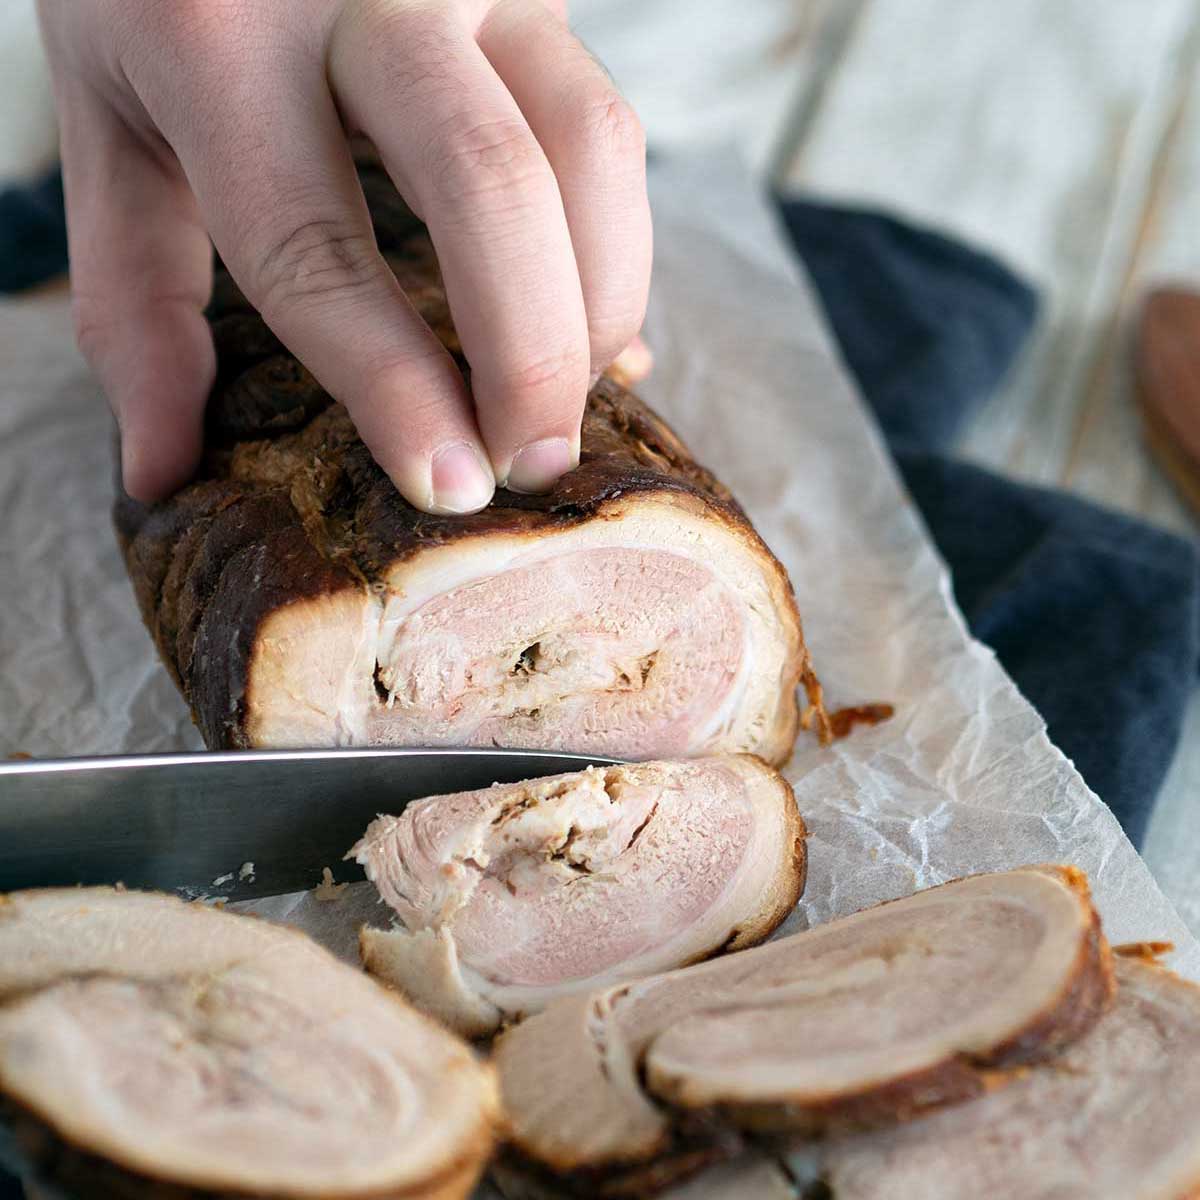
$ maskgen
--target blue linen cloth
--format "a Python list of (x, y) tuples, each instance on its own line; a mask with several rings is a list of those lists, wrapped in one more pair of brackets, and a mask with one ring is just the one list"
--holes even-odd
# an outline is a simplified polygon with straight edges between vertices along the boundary
[(994, 649), (1005, 668), (1047, 722), (1050, 736), (1114, 812), (1136, 846), (1142, 842), (1154, 802), (1175, 751), (1200, 662), (1200, 562), (1194, 542), (1061, 492), (1017, 483), (952, 457), (953, 442), (1009, 370), (1033, 328), (1038, 304), (1032, 288), (1004, 266), (968, 246), (885, 214), (782, 197), (778, 206), (785, 226), (816, 287), (847, 364), (882, 428), (910, 492), (952, 574), (956, 598), (974, 635)]

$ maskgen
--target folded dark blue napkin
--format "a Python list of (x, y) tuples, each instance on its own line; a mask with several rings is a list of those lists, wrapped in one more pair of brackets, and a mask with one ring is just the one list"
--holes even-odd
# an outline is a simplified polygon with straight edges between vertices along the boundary
[(0, 190), (0, 293), (16, 293), (60, 274), (67, 269), (67, 245), (64, 203), (61, 172), (56, 166), (32, 185), (11, 187)]
[[(1182, 716), (1200, 661), (1200, 567), (1192, 543), (1063, 494), (1020, 485), (953, 459), (946, 451), (1016, 358), (1034, 323), (1038, 303), (1032, 289), (997, 261), (956, 241), (877, 212), (782, 197), (778, 210), (816, 286), (846, 360), (873, 410), (953, 577), (957, 597), (974, 633), (994, 648), (1005, 666), (1048, 723), (1051, 734), (1139, 843), (1180, 732)], [(61, 271), (67, 260), (60, 173), (55, 169), (33, 187), (0, 192), (0, 291), (17, 291)]]
[(946, 451), (1009, 369), (1033, 329), (1037, 298), (1027, 284), (998, 262), (958, 242), (880, 213), (782, 197), (778, 205), (786, 229), (811, 276), (847, 363), (888, 439), (891, 451), (953, 578), (954, 592), (974, 635), (992, 647), (1008, 672), (1047, 722), (1049, 733), (1140, 846), (1161, 783), (1173, 756), (1200, 662), (1200, 558), (1193, 542), (1063, 493), (1019, 484), (951, 457)]

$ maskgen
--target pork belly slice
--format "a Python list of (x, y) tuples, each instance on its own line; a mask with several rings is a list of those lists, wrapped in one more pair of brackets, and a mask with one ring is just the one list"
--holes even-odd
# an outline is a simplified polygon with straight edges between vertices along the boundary
[[(799, 1200), (796, 1186), (789, 1172), (781, 1163), (752, 1151), (728, 1162), (721, 1162), (657, 1193), (659, 1200)], [(493, 1167), (490, 1178), (506, 1200), (560, 1200), (573, 1194), (564, 1191), (549, 1177), (535, 1178), (512, 1168), (502, 1160)], [(605, 1200), (606, 1186), (602, 1180), (595, 1191), (577, 1193), (593, 1200)], [(626, 1187), (624, 1194), (632, 1195)]]
[(45, 1181), (89, 1197), (165, 1196), (180, 1199), (205, 1196), (399, 1200), (467, 1197), (491, 1150), (499, 1110), (494, 1078), (466, 1044), (297, 932), (161, 895), (93, 888), (23, 892), (0, 898), (0, 1109)]
[[(780, 763), (790, 754), (798, 724), (797, 683), (803, 683), (821, 737), (830, 735), (789, 580), (727, 489), (695, 462), (675, 433), (630, 392), (602, 378), (590, 394), (583, 422), (580, 466), (543, 497), (499, 492), (487, 511), (468, 517), (434, 517), (409, 507), (375, 464), (345, 412), (283, 348), (221, 271), (211, 309), (219, 369), (208, 412), (208, 453), (195, 482), (163, 504), (147, 508), (123, 496), (116, 505), (116, 526), (143, 617), (211, 747), (297, 747), (342, 745), (500, 746), (563, 749), (632, 760), (748, 750)], [(431, 243), (380, 172), (368, 166), (363, 177), (381, 246), (406, 293), (463, 366)]]
[(365, 966), (458, 1031), (474, 1038), (492, 1033), (502, 1021), (540, 1010), (555, 997), (630, 980), (760, 942), (789, 914), (803, 889), (805, 871), (804, 828), (789, 785), (777, 772), (753, 756), (735, 755), (601, 768), (410, 803), (401, 816), (380, 816), (352, 851), (401, 923), (393, 930), (363, 928), (359, 942)]
[(1052, 1062), (1031, 1071), (997, 1093), (897, 1129), (830, 1144), (825, 1153), (825, 1177), (836, 1200), (959, 1200), (964, 1197), (1046, 1200), (1085, 1196), (1092, 1200), (1182, 1200), (1200, 1195), (1200, 988), (1151, 963), (1118, 959), (1115, 1007), (1087, 1035)]
[(726, 1129), (809, 1135), (895, 1122), (928, 1108), (977, 1096), (998, 1080), (997, 1069), (1043, 1060), (1088, 1030), (1108, 1003), (1112, 988), (1110, 956), (1081, 871), (1063, 867), (1033, 867), (966, 878), (737, 954), (637, 982), (561, 1000), (499, 1037), (496, 1056), (516, 1154), (531, 1177), (556, 1175), (561, 1189), (586, 1194), (603, 1177), (610, 1195), (642, 1195), (647, 1163), (663, 1178), (674, 1159), (686, 1174)]

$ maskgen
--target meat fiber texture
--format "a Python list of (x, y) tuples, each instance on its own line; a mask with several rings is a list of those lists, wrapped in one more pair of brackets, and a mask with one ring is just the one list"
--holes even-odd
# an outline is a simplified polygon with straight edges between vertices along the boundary
[[(1085, 1195), (1090, 1200), (1192, 1200), (1200, 1194), (1200, 988), (1147, 961), (1118, 960), (1116, 1005), (1093, 1030), (1049, 1064), (986, 1097), (889, 1131), (837, 1141), (816, 1154), (817, 1172), (836, 1200), (959, 1200), (962, 1196), (1052, 1200)], [(797, 1162), (798, 1174), (809, 1175), (813, 1155)]]
[(1072, 868), (1040, 867), (969, 877), (727, 957), (586, 995), (561, 999), (500, 1036), (495, 1059), (511, 1135), (510, 1165), (534, 1185), (513, 1194), (642, 1196), (738, 1150), (738, 1132), (819, 1136), (896, 1123), (938, 1106), (968, 1101), (1003, 1082), (1002, 1070), (1047, 1061), (1090, 1029), (1112, 1000), (1112, 964), (1083, 876)]
[[(789, 758), (800, 718), (797, 685), (809, 695), (804, 721), (830, 735), (789, 580), (725, 487), (695, 462), (675, 433), (634, 396), (606, 377), (594, 385), (583, 418), (580, 465), (544, 496), (523, 496), (500, 490), (486, 511), (466, 517), (429, 516), (405, 502), (358, 438), (349, 415), (280, 344), (222, 270), (208, 311), (217, 350), (217, 376), (208, 405), (208, 452), (196, 481), (162, 504), (148, 508), (123, 496), (116, 505), (116, 526), (143, 617), (211, 748), (367, 745), (520, 747), (638, 758), (748, 750), (776, 763)], [(377, 164), (359, 166), (380, 246), (410, 299), (469, 376), (451, 320), (432, 243)]]
[(398, 817), (380, 816), (352, 851), (399, 920), (396, 929), (363, 928), (359, 948), (367, 969), (403, 992), (413, 1003), (467, 1037), (491, 1035), (501, 1022), (537, 1012), (555, 997), (628, 980), (759, 943), (790, 913), (802, 891), (805, 867), (804, 828), (789, 785), (757, 757), (739, 755), (602, 768), (416, 801)]
[(70, 1194), (92, 1197), (276, 1197), (280, 1200), (451, 1200), (469, 1195), (490, 1153), (499, 1118), (494, 1076), (467, 1045), (297, 932), (159, 894), (92, 888), (19, 892), (0, 897), (0, 1114), (42, 1177)]

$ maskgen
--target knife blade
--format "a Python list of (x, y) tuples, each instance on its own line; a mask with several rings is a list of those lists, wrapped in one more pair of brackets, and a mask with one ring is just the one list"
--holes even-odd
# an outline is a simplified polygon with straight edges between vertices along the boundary
[(361, 867), (340, 860), (378, 813), (399, 813), (408, 802), (422, 797), (567, 772), (614, 760), (548, 752), (429, 749), (345, 749), (324, 751), (245, 751), (20, 761), (0, 764), (0, 892), (29, 887), (116, 883), (238, 900), (298, 890), (316, 885), (327, 865), (339, 880), (363, 878)]

